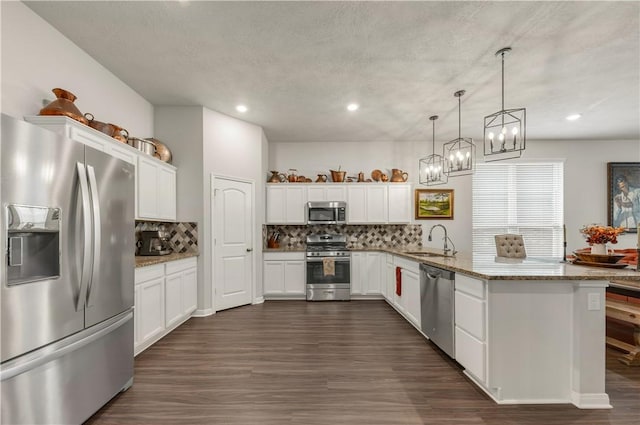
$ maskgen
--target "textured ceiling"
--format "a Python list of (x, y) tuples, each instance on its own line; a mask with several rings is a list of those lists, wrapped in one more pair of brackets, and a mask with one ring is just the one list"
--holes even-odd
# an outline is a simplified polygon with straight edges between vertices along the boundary
[[(52, 2), (24, 2), (32, 9), (154, 105), (199, 105), (261, 125), (270, 141), (431, 141), (431, 124), (427, 116), (437, 114), (436, 137), (441, 142), (458, 136), (457, 90), (465, 89), (467, 93), (462, 99), (462, 137), (482, 138), (483, 117), (500, 109), (500, 60), (493, 54), (505, 45), (514, 48), (505, 61), (505, 107), (527, 107), (528, 139), (640, 139), (640, 2), (451, 2), (147, 2), (58, 1)], [(567, 122), (564, 117), (575, 111), (584, 115), (578, 122)], [(345, 108), (348, 102), (360, 102), (361, 109), (351, 114)], [(245, 115), (234, 111), (238, 102), (251, 108)]]

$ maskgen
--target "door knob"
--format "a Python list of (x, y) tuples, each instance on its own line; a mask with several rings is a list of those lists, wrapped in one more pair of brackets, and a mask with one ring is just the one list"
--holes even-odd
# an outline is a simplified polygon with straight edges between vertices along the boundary
[(251, 252), (252, 250), (252, 248), (248, 248), (247, 247), (246, 252)]

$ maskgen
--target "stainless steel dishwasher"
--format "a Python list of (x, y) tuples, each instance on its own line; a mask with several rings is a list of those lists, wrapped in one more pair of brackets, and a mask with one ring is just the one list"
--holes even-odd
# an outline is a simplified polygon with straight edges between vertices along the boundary
[(440, 348), (452, 358), (455, 358), (454, 339), (454, 288), (455, 274), (454, 272), (442, 269), (425, 264), (420, 264), (420, 271), (421, 320), (421, 328), (423, 333)]

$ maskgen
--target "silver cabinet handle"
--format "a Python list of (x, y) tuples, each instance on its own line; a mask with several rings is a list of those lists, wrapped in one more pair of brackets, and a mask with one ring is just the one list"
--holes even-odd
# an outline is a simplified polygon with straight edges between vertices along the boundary
[(79, 293), (76, 305), (76, 312), (84, 309), (86, 299), (86, 295), (89, 277), (91, 262), (90, 255), (91, 257), (91, 211), (87, 177), (85, 167), (83, 163), (77, 162), (77, 170), (81, 196), (82, 200), (83, 230), (83, 240), (84, 244), (83, 251), (83, 259)]
[(94, 167), (87, 165), (87, 172), (91, 194), (92, 205), (92, 209), (94, 220), (94, 233), (93, 242), (94, 242), (91, 284), (89, 290), (87, 302), (87, 307), (92, 306), (95, 295), (98, 289), (99, 266), (101, 257), (101, 222), (98, 190)]
[(251, 252), (254, 250), (252, 248), (248, 248), (247, 247), (246, 252)]

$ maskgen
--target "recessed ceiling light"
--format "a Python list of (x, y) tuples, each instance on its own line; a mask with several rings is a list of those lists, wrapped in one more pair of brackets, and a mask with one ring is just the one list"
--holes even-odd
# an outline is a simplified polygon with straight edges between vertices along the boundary
[(237, 111), (241, 113), (244, 113), (248, 111), (248, 108), (244, 105), (237, 105), (236, 108)]
[(567, 115), (566, 120), (573, 121), (577, 120), (581, 118), (581, 114), (572, 114), (568, 116)]
[(348, 105), (347, 108), (349, 111), (357, 111), (355, 110), (359, 109), (359, 105), (355, 103), (352, 103)]

